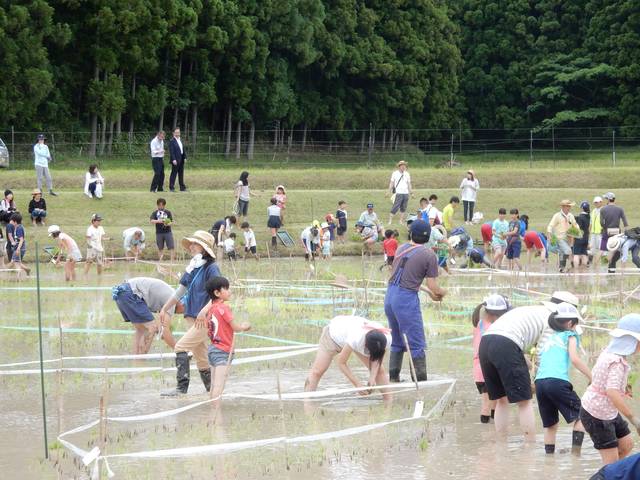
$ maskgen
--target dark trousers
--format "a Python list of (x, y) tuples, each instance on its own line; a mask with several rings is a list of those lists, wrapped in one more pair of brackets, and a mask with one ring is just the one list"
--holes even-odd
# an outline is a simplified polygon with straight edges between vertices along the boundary
[(475, 202), (471, 201), (463, 200), (464, 220), (467, 221), (472, 221), (473, 217), (474, 209)]
[(176, 176), (178, 177), (179, 185), (181, 190), (186, 189), (183, 178), (184, 172), (184, 161), (178, 160), (177, 165), (171, 164), (172, 166), (169, 183), (170, 190), (174, 190)]
[(164, 165), (162, 157), (153, 157), (152, 160), (152, 165), (154, 173), (150, 189), (151, 192), (159, 191), (163, 191), (164, 177), (165, 177), (164, 170)]
[[(632, 261), (637, 268), (640, 268), (640, 246), (636, 245), (630, 249), (631, 257), (632, 257)], [(619, 249), (614, 252), (608, 265), (608, 269), (612, 272), (617, 268), (617, 263), (621, 257), (621, 250)]]

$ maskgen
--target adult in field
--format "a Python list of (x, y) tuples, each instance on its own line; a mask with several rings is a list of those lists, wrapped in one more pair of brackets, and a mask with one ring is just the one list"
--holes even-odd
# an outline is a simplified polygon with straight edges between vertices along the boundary
[(358, 220), (364, 227), (368, 227), (373, 229), (378, 232), (379, 237), (383, 235), (383, 228), (380, 220), (377, 214), (374, 210), (374, 204), (370, 202), (367, 206), (366, 210), (362, 212)]
[(579, 228), (574, 216), (569, 210), (576, 204), (566, 199), (560, 202), (560, 211), (554, 214), (547, 228), (548, 239), (552, 241), (555, 236), (557, 243), (560, 267), (560, 272), (563, 273), (567, 270), (567, 260), (571, 266), (572, 247), (573, 239), (567, 233), (571, 227)]
[[(415, 220), (409, 227), (409, 242), (402, 245), (397, 249), (384, 302), (384, 307), (392, 337), (389, 367), (390, 381), (399, 382), (404, 352), (406, 348), (403, 336), (407, 337), (410, 353), (415, 370), (415, 376), (418, 381), (427, 380), (426, 357), (425, 353), (426, 343), (423, 321), (418, 293), (422, 288), (435, 301), (441, 301), (446, 292), (437, 284), (438, 270), (438, 260), (434, 251), (424, 245), (430, 240), (431, 226), (422, 220)], [(426, 290), (421, 284), (426, 280)]]
[[(607, 241), (610, 237), (622, 233), (621, 228), (621, 223), (625, 228), (628, 227), (628, 222), (623, 208), (622, 208), (616, 204), (616, 198), (614, 192), (607, 192), (604, 196), (608, 202), (600, 211), (600, 223), (602, 227), (602, 231), (601, 250), (606, 250)], [(613, 255), (610, 251), (607, 257), (610, 261)]]
[(593, 198), (593, 207), (590, 214), (590, 239), (589, 244), (591, 252), (591, 261), (599, 269), (602, 244), (602, 226), (600, 222), (600, 211), (602, 207), (603, 199), (599, 195)]
[(49, 193), (53, 196), (58, 196), (53, 190), (52, 178), (49, 171), (49, 163), (52, 159), (48, 146), (45, 143), (46, 137), (42, 134), (37, 135), (37, 143), (33, 146), (34, 158), (34, 162), (37, 179), (37, 189), (42, 190), (43, 179), (45, 179)]
[(580, 265), (586, 266), (588, 262), (589, 228), (590, 230), (590, 206), (588, 201), (583, 201), (580, 205), (580, 212), (576, 219), (577, 224), (583, 233), (581, 237), (574, 239), (573, 250), (573, 265), (575, 269), (578, 269)]
[[(173, 288), (162, 280), (146, 277), (134, 277), (112, 288), (112, 296), (125, 322), (129, 322), (135, 327), (135, 333), (133, 341), (133, 354), (145, 354), (149, 351), (154, 335), (159, 331), (160, 323), (154, 319), (154, 313), (160, 312), (165, 303), (173, 297), (175, 292)], [(169, 309), (169, 313), (183, 313), (184, 307), (179, 301)]]
[(467, 170), (467, 174), (460, 184), (461, 196), (463, 204), (464, 220), (467, 225), (472, 224), (474, 209), (477, 197), (477, 193), (480, 187), (479, 182), (473, 170)]
[(528, 264), (531, 266), (532, 256), (540, 256), (543, 263), (548, 262), (548, 251), (547, 238), (541, 233), (534, 230), (527, 230), (523, 238), (524, 244), (527, 250)]
[[(305, 382), (305, 391), (315, 391), (320, 380), (331, 364), (335, 357), (340, 370), (356, 389), (365, 387), (348, 366), (348, 360), (352, 353), (356, 355), (369, 371), (369, 377), (366, 386), (388, 385), (389, 381), (383, 363), (384, 356), (387, 348), (391, 342), (390, 330), (376, 322), (372, 322), (362, 317), (351, 315), (341, 315), (333, 318), (328, 325), (324, 327), (321, 335), (315, 360)], [(359, 395), (368, 395), (372, 390), (360, 390)]]
[[(194, 325), (199, 313), (208, 303), (210, 299), (205, 286), (209, 279), (221, 276), (216, 260), (214, 240), (213, 236), (208, 232), (199, 230), (189, 237), (182, 239), (182, 246), (191, 254), (192, 258), (180, 280), (180, 285), (173, 296), (165, 303), (160, 313), (160, 318), (163, 328), (163, 339), (176, 352), (177, 385), (175, 389), (161, 395), (166, 396), (175, 396), (187, 393), (190, 381), (190, 362), (188, 352), (191, 351), (196, 361), (200, 376), (207, 391), (211, 390), (211, 378), (207, 354), (208, 346), (208, 330), (206, 326)], [(170, 331), (171, 310), (178, 302), (182, 302), (184, 306), (184, 317), (190, 328), (177, 343)]]
[(181, 133), (179, 128), (175, 128), (173, 132), (173, 137), (169, 143), (171, 170), (169, 184), (170, 191), (175, 192), (175, 185), (176, 175), (178, 178), (180, 191), (186, 191), (187, 189), (184, 180), (184, 167), (187, 157), (185, 149), (181, 139)]
[(123, 236), (123, 245), (126, 258), (130, 258), (133, 257), (136, 262), (145, 247), (145, 235), (143, 230), (138, 227), (132, 227), (123, 231), (122, 238)]
[(152, 161), (152, 166), (154, 174), (151, 184), (150, 191), (153, 192), (162, 192), (163, 190), (165, 174), (164, 173), (164, 156), (165, 152), (164, 147), (165, 131), (158, 131), (156, 136), (150, 141), (150, 150)]
[(547, 331), (550, 335), (549, 327), (557, 330), (558, 326), (554, 314), (556, 310), (555, 305), (565, 302), (577, 308), (578, 299), (570, 292), (554, 292), (549, 302), (545, 302), (541, 305), (518, 307), (506, 313), (493, 323), (491, 328), (484, 333), (480, 341), (479, 356), (482, 371), (490, 400), (497, 400), (495, 412), (495, 430), (501, 436), (506, 438), (509, 422), (509, 404), (517, 404), (519, 413), (519, 421), (526, 441), (535, 442), (535, 422), (532, 401), (532, 392), (529, 365), (525, 356), (531, 347), (536, 345)]
[(408, 165), (406, 161), (403, 160), (397, 163), (397, 170), (393, 172), (389, 184), (389, 194), (393, 200), (393, 205), (390, 212), (389, 223), (391, 225), (393, 218), (399, 211), (401, 223), (405, 222), (405, 216), (409, 199), (412, 193), (411, 177), (407, 169)]

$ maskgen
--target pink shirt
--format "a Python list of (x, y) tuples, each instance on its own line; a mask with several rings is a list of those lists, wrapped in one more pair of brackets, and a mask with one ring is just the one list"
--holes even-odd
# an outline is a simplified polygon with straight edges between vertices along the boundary
[(472, 341), (473, 347), (473, 374), (474, 382), (484, 382), (484, 377), (481, 369), (479, 357), (479, 347), (482, 335), (486, 331), (490, 328), (492, 324), (485, 321), (481, 319), (478, 324), (478, 326), (474, 328), (473, 333), (473, 337)]
[(583, 408), (594, 417), (603, 420), (612, 420), (616, 418), (619, 413), (605, 392), (609, 389), (617, 390), (623, 395), (626, 393), (626, 389), (630, 367), (624, 357), (619, 355), (603, 351), (600, 355), (595, 365), (592, 370), (592, 382), (588, 387), (581, 400)]

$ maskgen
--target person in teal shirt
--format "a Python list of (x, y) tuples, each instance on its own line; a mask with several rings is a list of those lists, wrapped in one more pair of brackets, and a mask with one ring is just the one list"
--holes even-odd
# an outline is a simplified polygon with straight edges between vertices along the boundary
[(578, 354), (579, 338), (576, 327), (581, 317), (575, 306), (567, 303), (548, 304), (553, 311), (549, 319), (549, 326), (543, 334), (538, 346), (538, 367), (535, 379), (535, 387), (539, 411), (543, 422), (545, 449), (546, 453), (551, 454), (555, 452), (555, 444), (560, 412), (568, 423), (573, 423), (572, 451), (576, 454), (580, 452), (584, 435), (584, 427), (579, 419), (581, 403), (569, 380), (569, 369), (572, 364), (591, 381), (591, 372), (588, 367)]
[(493, 264), (496, 268), (500, 268), (501, 262), (506, 252), (507, 244), (505, 235), (509, 229), (509, 224), (506, 220), (506, 208), (500, 208), (498, 217), (492, 224), (492, 240), (491, 244), (494, 252), (494, 259)]

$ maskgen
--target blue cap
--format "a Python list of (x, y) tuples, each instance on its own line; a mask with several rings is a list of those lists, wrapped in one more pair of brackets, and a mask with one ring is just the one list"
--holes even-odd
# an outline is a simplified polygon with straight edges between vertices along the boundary
[(413, 242), (418, 244), (422, 244), (427, 243), (430, 237), (431, 230), (431, 226), (426, 222), (422, 220), (415, 220), (409, 227), (409, 231), (410, 237)]
[(580, 205), (580, 208), (585, 211), (588, 212), (590, 208), (590, 205), (588, 201), (582, 201)]
[(374, 204), (372, 203), (368, 203), (367, 206), (368, 210), (370, 208), (374, 208)]
[(629, 355), (634, 353), (640, 340), (640, 314), (627, 314), (620, 319), (616, 328), (609, 333), (613, 338), (610, 342), (606, 350), (611, 353), (617, 354), (622, 356)]

